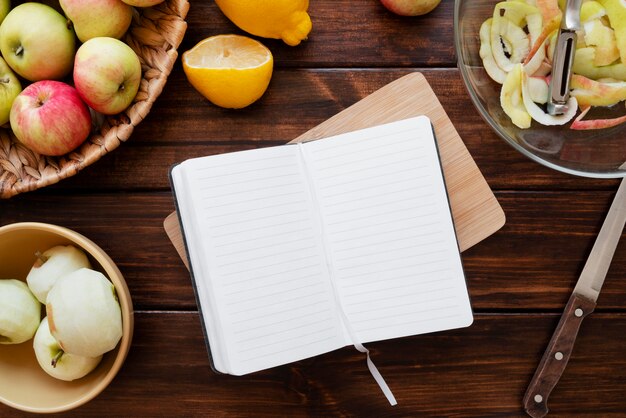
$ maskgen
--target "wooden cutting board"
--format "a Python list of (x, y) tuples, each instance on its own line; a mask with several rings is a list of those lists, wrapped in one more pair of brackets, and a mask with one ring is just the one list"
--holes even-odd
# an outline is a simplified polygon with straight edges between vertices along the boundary
[[(412, 73), (392, 82), (295, 139), (293, 142), (309, 141), (421, 115), (427, 115), (434, 125), (460, 249), (464, 251), (492, 234), (505, 224), (505, 216), (503, 211), (467, 149), (424, 76), (420, 73)], [(176, 213), (171, 213), (164, 222), (165, 230), (187, 267), (188, 265), (182, 236)]]

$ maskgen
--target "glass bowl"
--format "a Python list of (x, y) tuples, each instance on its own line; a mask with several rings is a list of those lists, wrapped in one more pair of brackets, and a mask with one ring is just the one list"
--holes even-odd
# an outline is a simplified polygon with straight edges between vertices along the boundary
[[(500, 104), (500, 94), (501, 86), (490, 78), (484, 69), (479, 53), (480, 44), (479, 33), (480, 27), (485, 20), (492, 16), (497, 0), (456, 0), (454, 18), (455, 44), (459, 68), (465, 85), (474, 104), (481, 115), (496, 133), (515, 149), (531, 159), (553, 169), (570, 174), (587, 177), (600, 178), (616, 178), (626, 176), (626, 124), (607, 129), (579, 131), (569, 129), (571, 122), (563, 126), (551, 127), (541, 125), (534, 121), (530, 129), (518, 129), (504, 112)], [(607, 119), (623, 116), (626, 112), (623, 102), (615, 106), (592, 109), (585, 119)]]

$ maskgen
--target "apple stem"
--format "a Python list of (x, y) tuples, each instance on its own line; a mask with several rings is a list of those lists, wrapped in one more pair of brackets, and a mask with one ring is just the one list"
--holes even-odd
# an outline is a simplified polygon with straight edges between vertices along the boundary
[(37, 251), (36, 250), (35, 255), (37, 258), (34, 265), (35, 267), (39, 267), (46, 263), (47, 262), (49, 258), (39, 251)]
[(51, 361), (51, 364), (53, 368), (56, 368), (56, 366), (58, 362), (64, 354), (64, 351), (59, 351)]
[(22, 54), (23, 50), (24, 50), (22, 45), (21, 45), (16, 49), (15, 54), (16, 55), (18, 56)]
[(0, 83), (4, 84), (8, 84), (10, 81), (11, 80), (7, 77), (2, 77), (4, 78), (0, 78)]

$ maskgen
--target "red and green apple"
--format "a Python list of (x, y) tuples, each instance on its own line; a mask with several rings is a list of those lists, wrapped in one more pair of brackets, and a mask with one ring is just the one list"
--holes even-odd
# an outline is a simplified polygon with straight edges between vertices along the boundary
[(90, 39), (98, 37), (111, 37), (119, 39), (127, 32), (132, 20), (132, 7), (120, 0), (60, 0), (60, 4), (66, 15), (71, 21), (77, 36), (81, 42), (85, 42)]
[(92, 108), (98, 112), (109, 115), (120, 113), (130, 105), (136, 96), (141, 79), (141, 64), (135, 52), (126, 44), (116, 39), (108, 37), (100, 37), (91, 39), (83, 44), (78, 50), (76, 54), (73, 73), (75, 86), (83, 100)]
[(9, 65), (17, 74), (30, 81), (61, 79), (71, 72), (75, 49), (74, 31), (68, 23), (65, 17), (52, 8), (43, 4), (30, 2), (19, 5), (10, 11), (0, 26), (0, 50), (4, 58)]
[(417, 16), (429, 13), (437, 7), (441, 0), (381, 0), (381, 2), (389, 11), (402, 16)]
[(88, 109), (74, 88), (62, 82), (49, 80), (45, 80), (31, 84), (18, 95), (13, 103), (10, 114), (11, 127), (18, 140), (32, 150), (44, 155), (57, 156), (65, 154), (73, 150), (86, 140), (91, 130), (91, 117)]
[(15, 98), (19, 95), (22, 90), (21, 83), (17, 77), (2, 58), (0, 56), (0, 125), (3, 125), (9, 122), (10, 111)]

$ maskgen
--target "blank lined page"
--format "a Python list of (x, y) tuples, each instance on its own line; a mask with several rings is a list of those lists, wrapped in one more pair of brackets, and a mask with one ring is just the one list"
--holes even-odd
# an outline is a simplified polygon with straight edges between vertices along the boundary
[(307, 155), (317, 189), (317, 197), (332, 258), (333, 275), (347, 317), (362, 342), (393, 338), (467, 326), (472, 322), (472, 314), (452, 219), (430, 120), (424, 116), (317, 141), (306, 143)]
[[(202, 283), (205, 294), (201, 301), (205, 321), (214, 321), (216, 332), (223, 344), (224, 363), (229, 365), (228, 373), (239, 375), (314, 356), (343, 346), (345, 342), (327, 270), (319, 227), (315, 220), (310, 193), (295, 146), (282, 146), (189, 160), (183, 163), (189, 194), (181, 198), (195, 210), (190, 221), (183, 219), (188, 246), (202, 248), (195, 260), (191, 257), (195, 280)], [(212, 352), (216, 342), (210, 340)]]

